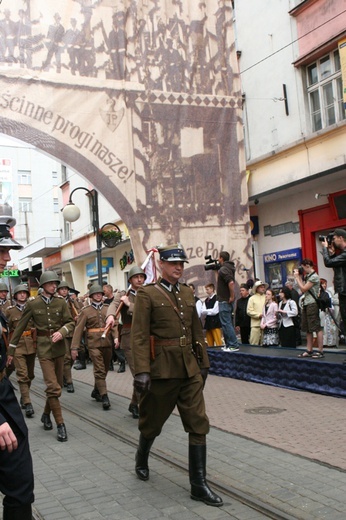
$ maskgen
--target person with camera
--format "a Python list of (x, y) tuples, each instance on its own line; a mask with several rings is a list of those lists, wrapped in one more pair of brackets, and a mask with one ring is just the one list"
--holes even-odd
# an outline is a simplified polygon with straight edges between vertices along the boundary
[[(345, 327), (346, 323), (346, 230), (338, 228), (326, 237), (320, 237), (322, 248), (322, 254), (325, 266), (329, 268), (333, 268), (334, 274), (334, 288), (339, 297), (339, 305), (341, 318)], [(337, 250), (339, 250), (340, 254), (337, 254)]]
[[(320, 322), (319, 309), (316, 299), (318, 298), (320, 290), (320, 278), (314, 269), (314, 265), (312, 259), (303, 259), (300, 268), (294, 270), (293, 274), (300, 289), (303, 294), (302, 301), (302, 314), (301, 331), (306, 332), (307, 346), (306, 351), (302, 352), (298, 357), (306, 358), (310, 357), (314, 359), (320, 359), (324, 357), (323, 348), (323, 329)], [(317, 341), (318, 351), (314, 353), (313, 350), (313, 335), (315, 332), (317, 336)]]
[(233, 324), (233, 309), (235, 298), (235, 266), (234, 262), (230, 261), (230, 254), (226, 251), (221, 251), (218, 260), (220, 267), (218, 271), (217, 292), (217, 299), (219, 303), (219, 314), (225, 342), (225, 346), (221, 350), (228, 352), (235, 352), (239, 350), (238, 342)]

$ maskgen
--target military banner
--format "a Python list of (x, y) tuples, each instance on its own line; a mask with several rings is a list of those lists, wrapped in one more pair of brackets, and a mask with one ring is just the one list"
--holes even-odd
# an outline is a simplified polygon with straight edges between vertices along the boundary
[(190, 280), (204, 280), (204, 255), (216, 257), (221, 249), (228, 250), (237, 267), (239, 282), (252, 264), (242, 125), (242, 101), (234, 37), (232, 2), (228, 0), (197, 1), (193, 0), (58, 0), (2, 0), (0, 19), (0, 131), (31, 143), (73, 168), (90, 181), (113, 205), (128, 227), (137, 261), (141, 262), (150, 247), (180, 241), (186, 248), (190, 263), (187, 274)]

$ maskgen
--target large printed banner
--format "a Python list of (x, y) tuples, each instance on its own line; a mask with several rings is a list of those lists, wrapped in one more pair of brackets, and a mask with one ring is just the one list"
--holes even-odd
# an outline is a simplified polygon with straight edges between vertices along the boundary
[(236, 264), (239, 282), (251, 265), (250, 235), (241, 112), (242, 104), (235, 49), (231, 1), (227, 0), (28, 0), (3, 0), (0, 6), (0, 131), (27, 141), (72, 167), (86, 178), (110, 201), (129, 228), (136, 260), (140, 264), (146, 250), (154, 246), (180, 241), (187, 250), (191, 266), (187, 273), (190, 281), (204, 279), (204, 255), (217, 256), (220, 250), (228, 250)]

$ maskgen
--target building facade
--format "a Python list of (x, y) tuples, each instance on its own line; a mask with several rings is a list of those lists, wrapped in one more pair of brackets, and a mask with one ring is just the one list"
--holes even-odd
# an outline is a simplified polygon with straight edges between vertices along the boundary
[(244, 103), (244, 125), (250, 209), (251, 217), (258, 230), (253, 237), (253, 250), (256, 276), (263, 278), (275, 288), (281, 285), (304, 256), (316, 261), (319, 273), (332, 283), (332, 272), (323, 265), (318, 237), (346, 224), (346, 157), (345, 153), (346, 129), (344, 90), (346, 86), (346, 0), (268, 0), (263, 10), (263, 4), (254, 0), (236, 1), (234, 12), (237, 30), (237, 45)]

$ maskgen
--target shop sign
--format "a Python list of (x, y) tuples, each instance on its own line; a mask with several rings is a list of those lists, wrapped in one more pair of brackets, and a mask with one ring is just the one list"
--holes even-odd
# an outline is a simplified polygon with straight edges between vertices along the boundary
[(125, 252), (119, 262), (121, 270), (124, 270), (126, 266), (132, 264), (134, 261), (134, 256), (132, 248), (128, 254), (125, 250)]
[(276, 262), (284, 262), (290, 260), (300, 259), (301, 257), (301, 250), (300, 248), (297, 248), (293, 249), (283, 251), (264, 254), (263, 256), (264, 260), (264, 264), (266, 264)]
[(19, 277), (20, 275), (19, 270), (17, 269), (5, 269), (0, 275), (0, 277)]
[[(110, 268), (114, 267), (114, 262), (112, 257), (104, 257), (106, 258), (102, 258), (102, 274), (106, 274), (108, 273)], [(97, 267), (97, 263), (95, 259), (95, 262), (86, 265), (86, 276), (88, 277), (92, 277), (98, 274)]]

